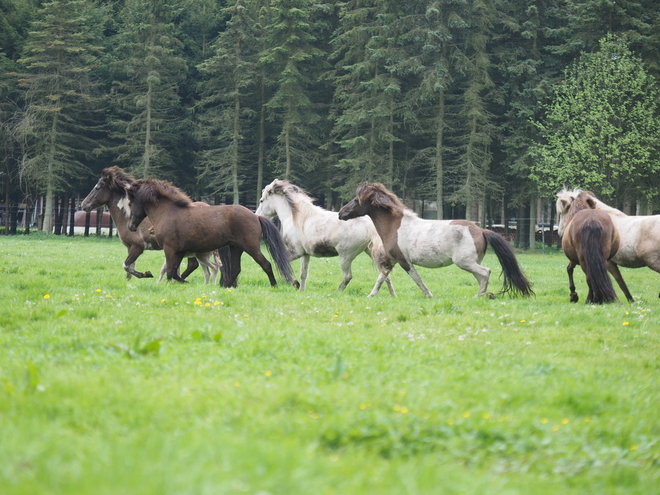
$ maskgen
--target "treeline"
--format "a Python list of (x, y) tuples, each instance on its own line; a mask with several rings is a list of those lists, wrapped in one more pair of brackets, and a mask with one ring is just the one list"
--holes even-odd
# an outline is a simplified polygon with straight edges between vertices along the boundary
[(276, 176), (301, 184), (330, 209), (350, 198), (361, 181), (381, 181), (409, 203), (419, 199), (438, 202), (438, 217), (500, 222), (511, 216), (538, 222), (541, 202), (563, 185), (588, 187), (618, 206), (652, 211), (658, 188), (658, 94), (655, 86), (660, 72), (660, 4), (655, 0), (405, 0), (312, 1), (308, 0), (65, 0), (49, 2), (34, 0), (0, 0), (0, 170), (5, 203), (30, 201), (42, 194), (45, 198), (44, 230), (51, 231), (55, 197), (86, 194), (104, 167), (117, 164), (139, 177), (154, 176), (171, 180), (196, 198), (254, 205), (262, 188)]

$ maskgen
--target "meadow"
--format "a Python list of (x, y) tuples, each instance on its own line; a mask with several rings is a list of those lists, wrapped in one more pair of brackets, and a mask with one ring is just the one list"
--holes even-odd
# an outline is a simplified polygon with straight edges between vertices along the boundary
[[(284, 284), (271, 288), (264, 273), (245, 256), (238, 289), (204, 285), (201, 269), (192, 275), (188, 284), (158, 283), (153, 279), (126, 279), (121, 264), (127, 252), (117, 239), (33, 235), (0, 238), (0, 492), (4, 494), (242, 494), (265, 495), (332, 494), (660, 494), (660, 275), (647, 269), (621, 269), (635, 300), (599, 307), (584, 304), (586, 285), (581, 271), (575, 270), (580, 303), (569, 304), (565, 256), (556, 250), (517, 254), (534, 287), (534, 299), (478, 298), (475, 278), (455, 267), (419, 272), (435, 296), (428, 300), (399, 266), (392, 273), (398, 298), (391, 298), (384, 289), (376, 298), (366, 298), (377, 276), (368, 258), (361, 254), (354, 264), (354, 279), (342, 294), (334, 290), (342, 279), (337, 258), (312, 259), (307, 291), (301, 293)], [(163, 259), (162, 252), (146, 252), (136, 266), (157, 274)], [(489, 251), (483, 264), (493, 268), (490, 290), (501, 288), (497, 258)]]

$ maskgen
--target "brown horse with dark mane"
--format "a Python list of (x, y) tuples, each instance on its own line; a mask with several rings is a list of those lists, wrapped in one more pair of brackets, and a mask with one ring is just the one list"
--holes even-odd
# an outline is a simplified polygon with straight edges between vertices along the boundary
[(571, 302), (577, 302), (579, 298), (575, 290), (573, 274), (575, 266), (579, 264), (585, 274), (589, 290), (586, 303), (599, 304), (616, 302), (617, 296), (607, 271), (612, 274), (629, 302), (634, 301), (617, 265), (611, 261), (619, 249), (620, 241), (619, 233), (609, 215), (601, 210), (596, 210), (589, 192), (583, 191), (573, 198), (568, 209), (564, 208), (562, 193), (558, 193), (557, 210), (560, 215), (559, 234), (562, 238), (562, 248), (569, 261), (567, 268)]
[(241, 267), (241, 256), (245, 251), (257, 262), (268, 276), (271, 286), (277, 285), (271, 264), (261, 251), (260, 245), (263, 238), (281, 274), (288, 282), (297, 287), (288, 258), (288, 253), (283, 240), (276, 226), (269, 220), (254, 213), (241, 205), (218, 205), (199, 208), (191, 207), (192, 201), (185, 193), (169, 182), (153, 179), (142, 179), (134, 182), (127, 190), (130, 214), (128, 228), (134, 232), (147, 215), (152, 222), (157, 240), (163, 247), (166, 256), (168, 280), (184, 281), (178, 274), (178, 268), (184, 256), (189, 252), (208, 251), (223, 248), (220, 252), (222, 261), (220, 284), (225, 287), (236, 286)]
[[(495, 232), (481, 228), (472, 222), (461, 220), (428, 220), (419, 218), (416, 213), (404, 206), (396, 196), (379, 183), (361, 185), (357, 190), (356, 197), (339, 210), (339, 219), (346, 220), (366, 215), (371, 218), (385, 249), (393, 265), (399, 263), (417, 284), (427, 297), (431, 297), (431, 293), (422, 280), (414, 265), (430, 268), (444, 267), (453, 264), (473, 274), (479, 284), (478, 295), (495, 296), (487, 291), (491, 270), (481, 264), (489, 243), (500, 262), (504, 277), (504, 286), (502, 291), (525, 297), (533, 295), (530, 283), (524, 275), (508, 242)], [(380, 274), (375, 287), (370, 295), (375, 295), (389, 272)]]
[[(117, 166), (103, 169), (101, 178), (82, 202), (81, 208), (88, 212), (94, 209), (107, 205), (121, 241), (128, 250), (128, 255), (123, 264), (128, 280), (133, 276), (140, 278), (153, 278), (151, 271), (141, 272), (135, 268), (136, 259), (146, 250), (163, 250), (153, 233), (152, 224), (148, 219), (141, 223), (139, 229), (133, 232), (128, 229), (128, 217), (123, 208), (125, 203), (126, 188), (133, 183), (136, 179)], [(209, 269), (214, 272), (214, 278), (219, 268), (206, 253), (202, 263), (207, 283), (209, 276)], [(196, 257), (189, 257), (187, 268), (181, 276), (184, 279), (200, 265)], [(196, 203), (200, 205), (207, 205), (204, 203)]]

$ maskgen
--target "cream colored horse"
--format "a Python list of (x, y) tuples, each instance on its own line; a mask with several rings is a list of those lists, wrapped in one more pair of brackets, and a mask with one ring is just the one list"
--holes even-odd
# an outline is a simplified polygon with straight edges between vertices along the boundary
[[(309, 267), (310, 257), (339, 257), (343, 278), (337, 290), (343, 290), (352, 278), (351, 264), (360, 253), (365, 252), (370, 256), (381, 273), (388, 273), (391, 269), (388, 258), (384, 252), (381, 240), (370, 218), (356, 219), (350, 222), (339, 221), (337, 212), (329, 211), (313, 204), (313, 199), (301, 188), (287, 181), (276, 179), (264, 188), (256, 214), (271, 218), (277, 215), (282, 226), (282, 234), (292, 260), (301, 258), (300, 291), (305, 290)], [(384, 277), (392, 296), (396, 295), (389, 277)]]

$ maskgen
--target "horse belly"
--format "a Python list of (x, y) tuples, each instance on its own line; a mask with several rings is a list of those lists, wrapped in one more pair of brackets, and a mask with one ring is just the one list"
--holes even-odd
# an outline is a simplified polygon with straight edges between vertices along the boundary
[(428, 236), (419, 236), (419, 237), (400, 242), (399, 246), (406, 259), (415, 265), (427, 268), (437, 268), (449, 266), (453, 263), (451, 249), (450, 250), (444, 241)]

